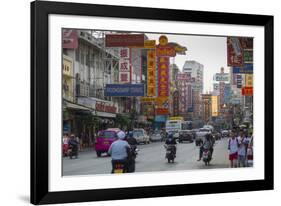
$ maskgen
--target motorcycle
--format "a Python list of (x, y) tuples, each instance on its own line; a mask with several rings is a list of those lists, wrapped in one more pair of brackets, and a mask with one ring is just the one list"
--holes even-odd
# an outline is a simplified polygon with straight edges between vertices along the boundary
[(168, 161), (169, 164), (171, 162), (174, 163), (174, 160), (176, 156), (176, 146), (174, 145), (164, 145), (165, 149), (166, 149), (166, 153), (165, 157)]
[(118, 173), (116, 174), (121, 173), (125, 173), (127, 172), (127, 168), (126, 163), (127, 162), (123, 161), (114, 160), (113, 165), (112, 173)]
[(203, 152), (202, 159), (206, 166), (210, 164), (211, 158), (211, 151), (208, 149), (204, 149)]
[(76, 145), (69, 145), (68, 155), (71, 160), (75, 155), (76, 160), (78, 157), (78, 146)]
[(139, 148), (138, 150), (136, 145), (131, 145), (131, 147), (130, 151), (128, 155), (128, 171), (126, 172), (132, 173), (130, 172), (135, 172), (135, 160), (138, 154)]

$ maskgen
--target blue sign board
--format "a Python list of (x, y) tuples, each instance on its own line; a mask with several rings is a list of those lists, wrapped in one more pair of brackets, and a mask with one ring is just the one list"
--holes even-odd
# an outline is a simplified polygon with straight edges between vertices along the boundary
[(144, 84), (107, 84), (105, 88), (105, 96), (122, 97), (140, 96), (144, 96)]
[(244, 67), (233, 67), (233, 68), (232, 72), (235, 73), (251, 74), (253, 74), (253, 64), (244, 64)]

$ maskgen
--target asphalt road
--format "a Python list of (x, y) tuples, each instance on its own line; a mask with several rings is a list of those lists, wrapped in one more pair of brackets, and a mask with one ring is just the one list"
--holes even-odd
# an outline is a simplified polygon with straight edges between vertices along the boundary
[[(151, 143), (147, 145), (138, 145), (139, 151), (136, 161), (136, 172), (164, 171), (168, 171), (198, 169), (226, 168), (230, 167), (229, 166), (227, 146), (227, 139), (216, 141), (214, 149), (213, 158), (209, 166), (204, 165), (203, 161), (198, 162), (197, 160), (199, 155), (199, 147), (195, 147), (195, 143), (181, 143), (177, 145), (177, 155), (174, 163), (168, 163), (165, 157), (165, 150), (162, 142), (157, 142)], [(98, 158), (94, 150), (90, 150), (86, 151), (80, 152), (78, 159), (63, 158), (63, 176), (72, 175), (80, 175), (101, 174), (110, 173), (111, 169), (111, 158), (105, 155)]]

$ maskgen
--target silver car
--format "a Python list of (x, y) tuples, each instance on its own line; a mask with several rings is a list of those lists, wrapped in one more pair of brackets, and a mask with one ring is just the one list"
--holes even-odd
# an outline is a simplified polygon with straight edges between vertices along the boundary
[(138, 145), (140, 143), (149, 144), (150, 142), (149, 136), (147, 134), (145, 130), (140, 128), (141, 129), (134, 129), (133, 132), (133, 136), (137, 141)]

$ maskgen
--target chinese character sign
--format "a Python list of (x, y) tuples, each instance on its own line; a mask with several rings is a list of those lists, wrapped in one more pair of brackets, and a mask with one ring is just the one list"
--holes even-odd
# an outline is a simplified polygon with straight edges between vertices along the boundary
[(131, 81), (131, 71), (129, 58), (130, 56), (129, 48), (120, 48), (119, 51), (120, 60), (119, 61), (119, 83), (130, 83)]
[(168, 97), (169, 95), (169, 58), (167, 57), (162, 57), (158, 58), (158, 96), (161, 97)]
[(156, 59), (155, 50), (149, 50), (147, 53), (147, 96), (152, 97), (152, 96), (156, 96), (156, 89), (155, 91), (156, 85)]

